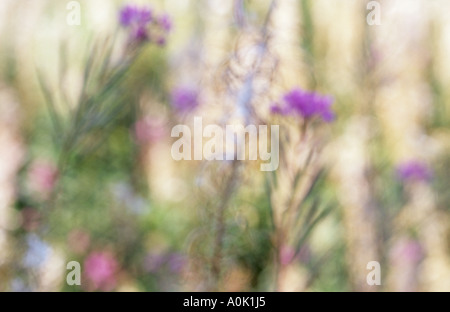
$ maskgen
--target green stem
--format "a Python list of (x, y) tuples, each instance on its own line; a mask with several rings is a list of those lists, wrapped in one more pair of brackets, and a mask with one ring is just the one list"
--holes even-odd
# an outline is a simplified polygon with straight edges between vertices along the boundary
[(239, 170), (238, 161), (234, 161), (232, 165), (232, 171), (229, 179), (225, 188), (222, 196), (222, 200), (217, 210), (215, 222), (216, 229), (215, 234), (213, 257), (212, 258), (211, 273), (213, 281), (212, 288), (214, 291), (218, 291), (220, 287), (219, 285), (222, 272), (222, 265), (223, 251), (224, 239), (226, 230), (225, 221), (225, 215), (226, 209), (229, 203), (236, 186), (238, 179), (238, 174)]

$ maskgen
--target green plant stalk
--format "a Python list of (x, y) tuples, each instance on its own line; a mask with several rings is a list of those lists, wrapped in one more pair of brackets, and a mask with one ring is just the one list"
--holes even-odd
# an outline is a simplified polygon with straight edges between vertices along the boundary
[(218, 291), (220, 287), (220, 282), (222, 270), (223, 247), (224, 243), (224, 239), (226, 230), (225, 221), (225, 215), (226, 209), (231, 199), (239, 179), (239, 164), (236, 159), (232, 164), (231, 173), (230, 177), (227, 182), (227, 184), (221, 197), (222, 199), (217, 210), (215, 218), (215, 235), (213, 255), (211, 264), (212, 286), (212, 291)]

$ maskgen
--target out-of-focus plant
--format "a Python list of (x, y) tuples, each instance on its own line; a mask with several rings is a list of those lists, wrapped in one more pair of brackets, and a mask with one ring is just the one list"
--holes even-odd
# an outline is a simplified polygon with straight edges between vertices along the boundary
[[(119, 31), (103, 38), (98, 37), (86, 48), (80, 87), (75, 98), (64, 85), (64, 80), (71, 71), (68, 62), (74, 58), (67, 53), (66, 44), (61, 44), (58, 80), (56, 84), (48, 81), (49, 74), (38, 68), (37, 77), (50, 117), (53, 148), (48, 147), (50, 157), (57, 161), (38, 160), (24, 166), (28, 171), (16, 205), (23, 221), (16, 237), (26, 243), (26, 249), (23, 254), (16, 254), (23, 259), (17, 262), (17, 271), (22, 276), (17, 279), (31, 289), (41, 289), (41, 277), (38, 272), (56, 250), (49, 242), (64, 242), (61, 237), (69, 232), (66, 250), (67, 256), (84, 264), (84, 283), (80, 289), (91, 291), (109, 291), (117, 288), (119, 273), (124, 273), (131, 258), (136, 259), (142, 256), (134, 245), (141, 242), (135, 238), (147, 230), (130, 231), (124, 228), (136, 221), (136, 215), (142, 214), (148, 204), (135, 189), (135, 184), (128, 186), (128, 179), (133, 180), (130, 160), (124, 163), (123, 158), (131, 159), (133, 155), (132, 137), (125, 137), (130, 133), (133, 115), (136, 110), (133, 91), (142, 89), (131, 76), (136, 64), (149, 46), (163, 47), (173, 24), (167, 14), (157, 14), (151, 8), (128, 5), (122, 8), (118, 15)], [(110, 164), (119, 163), (121, 167), (109, 175), (105, 166), (98, 166), (105, 154), (113, 148), (121, 153)], [(90, 180), (98, 175), (102, 176), (101, 183), (105, 183), (105, 191), (110, 191), (114, 196), (96, 195), (91, 184), (99, 182)], [(95, 205), (97, 211), (86, 212), (76, 199), (82, 193), (89, 206)], [(103, 222), (94, 221), (80, 224), (80, 220), (92, 218), (103, 208), (107, 209), (100, 214), (111, 213), (101, 218)], [(137, 140), (147, 141), (147, 131), (140, 125)], [(117, 186), (117, 177), (126, 171), (129, 176), (123, 177), (125, 187)], [(60, 218), (64, 214), (73, 216), (64, 223)], [(112, 239), (118, 244), (113, 248), (108, 247)], [(71, 179), (75, 171), (78, 179)], [(64, 209), (54, 209), (59, 206), (64, 204)], [(78, 208), (76, 213), (72, 207)], [(105, 203), (101, 208), (99, 203)], [(134, 251), (127, 252), (119, 249)], [(121, 210), (116, 207), (126, 208)]]
[[(325, 171), (320, 157), (323, 146), (323, 133), (320, 129), (324, 122), (331, 123), (335, 118), (335, 114), (331, 108), (333, 98), (297, 88), (285, 94), (280, 103), (272, 105), (271, 112), (281, 125), (280, 134), (280, 167), (278, 171), (268, 175), (268, 189), (271, 199), (271, 211), (273, 226), (273, 242), (275, 249), (275, 265), (276, 287), (278, 291), (290, 290), (289, 280), (291, 274), (290, 269), (295, 259), (298, 259), (308, 237), (316, 225), (325, 218), (332, 208), (313, 193), (314, 189), (322, 179)], [(297, 281), (298, 285), (302, 285), (302, 281)]]
[[(131, 104), (126, 102), (128, 92), (124, 86), (129, 71), (133, 64), (148, 44), (164, 45), (172, 24), (168, 14), (158, 15), (150, 8), (127, 5), (120, 10), (119, 21), (126, 34), (125, 44), (117, 40), (118, 34), (114, 34), (105, 39), (98, 38), (87, 51), (87, 58), (85, 63), (81, 89), (75, 103), (71, 103), (69, 97), (61, 83), (67, 69), (67, 53), (63, 43), (61, 50), (59, 72), (60, 83), (57, 92), (50, 87), (50, 83), (46, 80), (41, 70), (36, 71), (38, 78), (53, 125), (54, 142), (59, 153), (57, 165), (59, 176), (63, 175), (71, 160), (76, 157), (83, 157), (92, 153), (102, 144), (111, 132), (116, 122), (121, 115)], [(61, 94), (62, 103), (57, 102), (55, 94)]]
[[(235, 136), (232, 140), (227, 140), (226, 144), (235, 146), (233, 156), (228, 150), (224, 152), (224, 159), (233, 159), (219, 162), (204, 162), (197, 181), (200, 188), (199, 197), (203, 224), (195, 232), (191, 243), (196, 253), (195, 269), (201, 274), (199, 290), (220, 291), (227, 288), (226, 281), (232, 267), (231, 263), (242, 251), (234, 251), (231, 237), (235, 226), (231, 219), (232, 207), (240, 205), (240, 198), (238, 193), (245, 188), (245, 169), (251, 170), (246, 162), (238, 159), (237, 152), (247, 142), (238, 140)], [(273, 14), (277, 6), (278, 1), (272, 0), (264, 13), (262, 26), (247, 23), (247, 11), (243, 1), (238, 1), (234, 3), (236, 22), (239, 33), (238, 42), (226, 56), (220, 77), (223, 88), (214, 91), (219, 96), (222, 114), (215, 122), (225, 129), (226, 125), (247, 126), (263, 123), (256, 110), (260, 99), (268, 96), (268, 89), (261, 86), (261, 82), (270, 83), (272, 67), (269, 71), (267, 65), (273, 65), (274, 61), (270, 51), (271, 25)], [(179, 117), (186, 116), (200, 105), (198, 92), (190, 88), (182, 87), (174, 90), (172, 94), (172, 105)], [(256, 52), (249, 57), (248, 49)], [(246, 47), (241, 47), (241, 43)]]

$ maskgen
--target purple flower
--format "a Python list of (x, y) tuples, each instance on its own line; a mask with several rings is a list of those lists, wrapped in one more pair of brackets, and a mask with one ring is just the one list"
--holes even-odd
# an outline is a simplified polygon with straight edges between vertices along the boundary
[(148, 8), (144, 7), (140, 8), (131, 5), (127, 5), (120, 10), (119, 19), (122, 26), (126, 27), (131, 28), (130, 32), (133, 39), (139, 41), (146, 41), (149, 39), (148, 26), (152, 19), (152, 11)]
[(143, 42), (146, 41), (152, 41), (161, 46), (165, 45), (166, 41), (166, 37), (172, 26), (172, 22), (170, 18), (167, 14), (163, 14), (160, 16), (155, 16), (152, 10), (148, 7), (139, 7), (132, 5), (126, 5), (119, 11), (119, 21), (122, 26), (128, 29), (130, 37), (133, 41)]
[(158, 39), (157, 37), (156, 44), (160, 46), (164, 46), (166, 43), (166, 38), (164, 37), (159, 37)]
[(305, 91), (299, 88), (297, 88), (292, 90), (283, 96), (281, 106), (277, 104), (271, 107), (271, 111), (273, 114), (277, 114), (285, 116), (294, 115), (298, 115), (306, 119), (309, 119), (317, 116), (322, 118), (326, 122), (332, 122), (335, 118), (335, 114), (331, 108), (333, 101), (331, 97), (318, 94), (319, 93)]
[(152, 13), (151, 9), (145, 7), (141, 8), (131, 5), (126, 5), (120, 10), (119, 17), (120, 22), (122, 26), (126, 27), (135, 25), (140, 26), (146, 26), (152, 19)]
[(146, 25), (152, 21), (153, 14), (151, 9), (146, 7), (144, 7), (137, 11), (135, 18), (137, 23), (141, 25)]
[(397, 167), (396, 173), (399, 180), (404, 182), (415, 181), (420, 181), (429, 182), (433, 177), (432, 171), (427, 164), (419, 161), (410, 161), (399, 164)]
[(276, 105), (272, 105), (270, 109), (272, 114), (276, 114), (283, 115), (284, 113), (283, 107), (282, 109), (278, 104)]
[(185, 87), (179, 87), (174, 89), (171, 96), (171, 101), (173, 108), (181, 112), (185, 112), (194, 110), (199, 104), (198, 96), (198, 92), (193, 89)]
[(137, 7), (129, 5), (125, 6), (120, 10), (119, 16), (120, 24), (125, 27), (127, 27), (131, 25), (135, 20), (136, 14), (137, 16), (138, 9)]
[(138, 26), (135, 30), (134, 28), (133, 35), (134, 39), (135, 39), (138, 41), (146, 41), (149, 39), (149, 35), (146, 28), (143, 26)]
[(166, 14), (164, 14), (160, 16), (158, 20), (158, 23), (163, 30), (167, 32), (169, 32), (170, 31), (172, 27), (172, 23), (171, 18)]

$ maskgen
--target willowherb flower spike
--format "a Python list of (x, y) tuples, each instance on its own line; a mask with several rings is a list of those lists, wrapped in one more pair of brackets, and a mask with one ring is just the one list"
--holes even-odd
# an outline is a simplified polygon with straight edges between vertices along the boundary
[(306, 119), (310, 119), (315, 117), (319, 117), (326, 122), (331, 122), (335, 120), (335, 114), (331, 108), (334, 100), (329, 96), (324, 96), (314, 92), (305, 91), (299, 88), (295, 88), (284, 95), (280, 104), (274, 104), (271, 108), (271, 113), (286, 116), (300, 116)]

